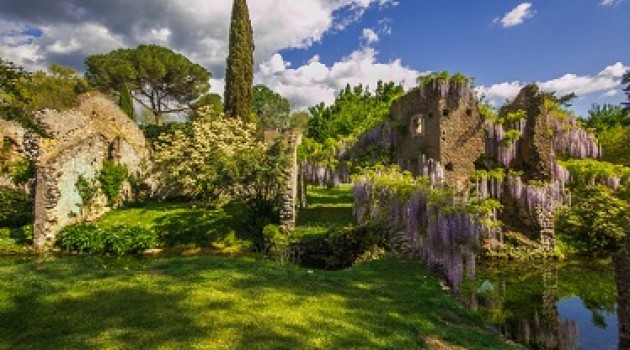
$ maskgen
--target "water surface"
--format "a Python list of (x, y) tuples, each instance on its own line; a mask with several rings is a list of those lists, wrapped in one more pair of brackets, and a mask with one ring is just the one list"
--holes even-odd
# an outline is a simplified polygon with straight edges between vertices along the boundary
[(616, 310), (617, 293), (614, 278), (614, 267), (610, 259), (602, 260), (573, 260), (558, 262), (525, 261), (521, 262), (477, 262), (475, 282), (463, 282), (460, 288), (462, 296), (472, 308), (478, 310), (485, 320), (507, 337), (530, 348), (537, 349), (617, 349), (619, 340)]

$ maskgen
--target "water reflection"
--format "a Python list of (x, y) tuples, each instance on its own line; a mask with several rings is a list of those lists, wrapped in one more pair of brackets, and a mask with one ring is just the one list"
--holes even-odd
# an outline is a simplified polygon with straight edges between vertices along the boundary
[(630, 349), (630, 237), (627, 237), (625, 247), (618, 252), (615, 257), (615, 277), (617, 286), (619, 293), (618, 298), (619, 332), (620, 336), (619, 349)]
[[(619, 343), (616, 310), (617, 295), (612, 261), (608, 260), (599, 261), (527, 262), (477, 262), (474, 279), (468, 274), (462, 279), (462, 272), (447, 277), (448, 282), (462, 281), (455, 289), (460, 291), (460, 295), (469, 306), (479, 312), (484, 319), (509, 339), (534, 349), (616, 349)], [(453, 274), (453, 267), (468, 265), (457, 262), (451, 262), (442, 267), (445, 274)], [(459, 254), (451, 254), (450, 258), (460, 258)], [(630, 262), (626, 265), (630, 270)]]

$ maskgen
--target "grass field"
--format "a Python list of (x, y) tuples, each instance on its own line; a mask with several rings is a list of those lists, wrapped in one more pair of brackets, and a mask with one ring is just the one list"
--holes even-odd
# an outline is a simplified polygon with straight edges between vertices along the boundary
[[(84, 256), (70, 256), (42, 259), (8, 258), (0, 259), (0, 349), (345, 349), (496, 349), (509, 347), (494, 334), (485, 329), (481, 321), (443, 290), (438, 280), (417, 261), (402, 260), (391, 257), (340, 271), (314, 271), (267, 260), (243, 250), (232, 250), (233, 256), (208, 255), (143, 258), (128, 257), (119, 259)], [(169, 244), (200, 247), (219, 246), (228, 241), (233, 245), (235, 232), (241, 215), (236, 207), (213, 210), (195, 208), (185, 204), (150, 204), (113, 211), (97, 222), (97, 226), (137, 225), (154, 228)], [(309, 195), (309, 208), (301, 211), (296, 236), (323, 233), (331, 227), (352, 224), (352, 198), (349, 186), (333, 190), (311, 188)]]
[(480, 321), (442, 290), (438, 281), (415, 261), (388, 259), (337, 272), (312, 271), (252, 258), (207, 256), (146, 259), (129, 258), (111, 259), (79, 256), (45, 260), (1, 260), (0, 265), (0, 349), (189, 349), (408, 349), (429, 347), (446, 349), (457, 346), (467, 349), (505, 348), (504, 344), (494, 335), (483, 328)]

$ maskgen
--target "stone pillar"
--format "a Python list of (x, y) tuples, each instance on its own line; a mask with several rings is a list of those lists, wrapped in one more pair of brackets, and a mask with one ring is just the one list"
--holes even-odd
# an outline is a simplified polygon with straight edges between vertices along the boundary
[(615, 268), (615, 277), (618, 293), (618, 306), (617, 310), (619, 329), (619, 349), (630, 349), (630, 236), (625, 241), (623, 248), (614, 256)]
[(289, 160), (285, 175), (285, 179), (286, 183), (284, 189), (281, 199), (280, 208), (280, 227), (285, 232), (290, 232), (295, 228), (296, 220), (296, 203), (298, 196), (298, 178), (299, 168), (297, 160), (297, 151), (302, 139), (301, 133), (294, 131), (290, 131), (287, 135), (287, 150), (289, 153)]

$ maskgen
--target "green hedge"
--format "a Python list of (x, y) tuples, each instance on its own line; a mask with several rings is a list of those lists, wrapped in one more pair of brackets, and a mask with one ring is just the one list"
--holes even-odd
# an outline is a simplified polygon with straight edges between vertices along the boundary
[(147, 228), (132, 226), (118, 226), (107, 229), (101, 229), (93, 225), (74, 225), (66, 228), (57, 236), (57, 245), (68, 252), (72, 252), (96, 254), (122, 255), (139, 253), (147, 249), (153, 248), (157, 245), (158, 237), (156, 232)]

